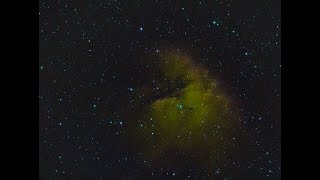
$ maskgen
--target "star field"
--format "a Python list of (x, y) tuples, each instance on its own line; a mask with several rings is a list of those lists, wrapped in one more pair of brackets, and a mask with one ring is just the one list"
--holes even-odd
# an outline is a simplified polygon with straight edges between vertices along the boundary
[[(257, 2), (252, 0), (235, 1), (230, 0), (177, 2), (171, 1), (105, 1), (99, 0), (85, 1), (61, 0), (56, 1), (40, 0), (39, 5), (39, 169), (40, 179), (166, 179), (170, 178), (179, 179), (280, 179), (280, 158), (281, 148), (280, 144), (281, 66), (281, 37), (280, 2), (265, 0)], [(149, 116), (145, 110), (158, 102), (164, 102), (177, 92), (183, 92), (186, 87), (183, 81), (166, 77), (154, 65), (157, 56), (162, 55), (166, 48), (187, 55), (195, 65), (202, 67), (232, 103), (231, 110), (238, 113), (236, 126), (232, 126), (232, 133), (222, 133), (223, 126), (214, 123), (202, 132), (203, 142), (211, 142), (209, 137), (219, 137), (221, 142), (221, 147), (234, 147), (234, 152), (225, 148), (206, 149), (182, 151), (172, 148), (174, 143), (165, 148), (153, 139), (166, 133), (158, 129), (159, 123), (166, 127), (166, 122), (158, 116)], [(188, 113), (189, 103), (184, 101), (177, 101), (173, 106), (176, 112)], [(202, 157), (207, 160), (220, 159), (220, 163), (208, 166), (197, 163)], [(192, 137), (192, 130), (182, 136), (176, 132), (179, 127), (170, 127), (175, 130), (176, 141), (183, 137)], [(149, 155), (150, 149), (164, 157), (163, 163)], [(171, 114), (171, 111), (158, 109), (161, 115)]]

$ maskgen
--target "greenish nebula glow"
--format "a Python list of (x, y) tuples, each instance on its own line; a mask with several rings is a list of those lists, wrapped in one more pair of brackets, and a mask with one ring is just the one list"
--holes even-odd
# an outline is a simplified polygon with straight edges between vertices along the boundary
[[(190, 58), (174, 51), (166, 51), (158, 57), (157, 64), (164, 78), (163, 83), (162, 81), (160, 87), (172, 87), (174, 91), (161, 98), (152, 101), (144, 115), (143, 128), (138, 129), (140, 133), (145, 139), (144, 146), (149, 157), (153, 159), (158, 158), (163, 158), (163, 153), (173, 151), (178, 152), (202, 154), (200, 160), (207, 159), (209, 163), (214, 161), (208, 158), (218, 151), (222, 151), (223, 149), (227, 148), (224, 143), (228, 137), (232, 136), (232, 130), (236, 117), (235, 113), (231, 111), (230, 101), (226, 95), (219, 88), (217, 81), (211, 77), (205, 69), (196, 66), (191, 62)], [(181, 88), (178, 84), (184, 84)]]

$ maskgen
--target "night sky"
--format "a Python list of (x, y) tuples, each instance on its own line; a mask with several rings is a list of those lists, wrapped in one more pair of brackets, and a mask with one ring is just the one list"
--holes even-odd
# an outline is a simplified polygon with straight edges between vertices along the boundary
[(280, 141), (281, 117), (281, 52), (280, 1), (260, 0), (188, 1), (184, 2), (152, 0), (144, 1), (107, 1), (99, 0), (83, 1), (61, 0), (40, 0), (39, 6), (39, 179), (281, 179), (281, 145)]

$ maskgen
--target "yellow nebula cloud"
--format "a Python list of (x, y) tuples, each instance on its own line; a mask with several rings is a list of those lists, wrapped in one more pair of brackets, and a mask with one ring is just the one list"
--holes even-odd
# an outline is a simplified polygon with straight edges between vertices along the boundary
[[(217, 81), (210, 77), (206, 69), (195, 66), (192, 62), (190, 58), (178, 52), (168, 50), (159, 55), (157, 62), (161, 72), (165, 77), (160, 87), (176, 87), (176, 83), (183, 84), (183, 87), (177, 87), (174, 93), (169, 94), (152, 102), (149, 107), (144, 124), (145, 128), (141, 128), (141, 133), (144, 137), (148, 137), (145, 144), (147, 151), (151, 158), (163, 158), (163, 152), (173, 151), (178, 152), (198, 153), (202, 155), (204, 159), (209, 157), (215, 150), (212, 148), (218, 148), (225, 147), (223, 143), (224, 139), (228, 137), (233, 126), (236, 115), (230, 111), (229, 99), (227, 97), (217, 85)], [(157, 146), (156, 150), (150, 147)], [(152, 133), (152, 138), (149, 137)]]

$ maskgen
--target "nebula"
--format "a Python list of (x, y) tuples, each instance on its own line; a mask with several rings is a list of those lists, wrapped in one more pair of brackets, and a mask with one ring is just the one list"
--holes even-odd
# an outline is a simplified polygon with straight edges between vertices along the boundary
[[(230, 143), (235, 134), (234, 129), (238, 115), (233, 111), (232, 104), (227, 96), (219, 86), (218, 82), (210, 76), (209, 72), (202, 67), (194, 65), (190, 57), (174, 50), (163, 50), (158, 55), (153, 57), (153, 69), (158, 69), (161, 75), (157, 89), (161, 92), (160, 97), (154, 98), (145, 106), (141, 122), (138, 126), (138, 137), (142, 139), (142, 145), (147, 157), (154, 161), (166, 159), (166, 162), (173, 161), (176, 163), (185, 158), (189, 161), (193, 159), (206, 166), (213, 165), (220, 159), (223, 159), (236, 143)], [(172, 153), (182, 155), (180, 160), (170, 158)]]

